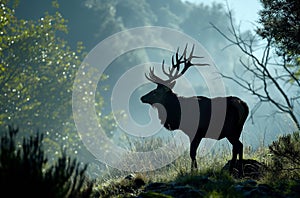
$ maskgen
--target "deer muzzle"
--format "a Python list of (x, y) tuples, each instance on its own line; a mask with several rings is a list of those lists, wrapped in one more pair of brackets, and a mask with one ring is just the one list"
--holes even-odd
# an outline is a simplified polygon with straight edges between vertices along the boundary
[(149, 98), (147, 95), (145, 95), (141, 97), (141, 101), (144, 103), (146, 103), (152, 105), (153, 103)]

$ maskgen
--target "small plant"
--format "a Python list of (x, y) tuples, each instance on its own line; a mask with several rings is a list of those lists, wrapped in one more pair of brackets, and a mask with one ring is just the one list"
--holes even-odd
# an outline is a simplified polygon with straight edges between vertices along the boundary
[(55, 164), (46, 169), (45, 168), (47, 164), (47, 159), (42, 147), (43, 135), (38, 133), (34, 136), (30, 136), (29, 138), (23, 138), (22, 144), (18, 145), (16, 142), (16, 136), (19, 130), (10, 126), (7, 134), (6, 132), (1, 138), (0, 147), (0, 179), (1, 193), (8, 195), (11, 197), (47, 197), (56, 198), (91, 197), (93, 184), (85, 178), (86, 164), (82, 169), (79, 164), (75, 159), (73, 160), (69, 157), (67, 157), (65, 151)]

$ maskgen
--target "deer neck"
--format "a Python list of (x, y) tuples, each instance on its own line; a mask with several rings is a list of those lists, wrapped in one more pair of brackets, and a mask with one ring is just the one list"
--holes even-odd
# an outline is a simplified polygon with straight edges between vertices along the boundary
[(179, 129), (181, 114), (180, 105), (179, 100), (176, 94), (172, 93), (166, 99), (162, 105), (163, 105), (164, 109), (158, 109), (159, 118), (163, 121), (165, 120), (164, 125), (164, 127), (171, 131), (174, 130)]

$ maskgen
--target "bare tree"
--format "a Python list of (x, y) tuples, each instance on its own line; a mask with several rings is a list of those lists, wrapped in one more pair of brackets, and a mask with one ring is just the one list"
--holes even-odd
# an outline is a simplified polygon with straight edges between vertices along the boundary
[(272, 38), (258, 40), (258, 35), (251, 33), (245, 34), (241, 33), (240, 29), (235, 26), (231, 12), (229, 10), (228, 15), (230, 22), (229, 35), (221, 31), (218, 27), (213, 24), (211, 24), (224, 38), (230, 42), (230, 44), (239, 48), (244, 55), (240, 57), (239, 62), (243, 71), (238, 73), (234, 70), (234, 76), (228, 76), (224, 75), (222, 76), (233, 81), (241, 87), (251, 93), (259, 99), (252, 112), (252, 116), (260, 105), (262, 103), (271, 103), (275, 108), (277, 113), (283, 113), (288, 114), (298, 129), (300, 129), (300, 111), (295, 108), (300, 106), (300, 89), (299, 68), (292, 62), (287, 53), (279, 52), (276, 49), (272, 44)]

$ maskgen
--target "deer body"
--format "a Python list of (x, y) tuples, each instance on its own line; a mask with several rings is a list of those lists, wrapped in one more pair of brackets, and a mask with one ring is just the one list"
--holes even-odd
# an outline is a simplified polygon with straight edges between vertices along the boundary
[[(157, 88), (151, 91), (147, 94), (141, 97), (141, 101), (151, 105), (157, 109), (159, 118), (166, 129), (171, 130), (180, 130), (187, 134), (190, 140), (190, 145), (191, 169), (197, 169), (196, 155), (198, 147), (202, 138), (210, 138), (219, 140), (225, 138), (227, 138), (232, 145), (232, 158), (229, 170), (232, 171), (237, 159), (237, 155), (239, 155), (239, 160), (243, 160), (243, 145), (239, 139), (249, 112), (247, 104), (239, 98), (233, 96), (225, 97), (208, 98), (203, 96), (186, 97), (178, 96), (172, 90), (175, 83), (175, 79), (181, 76), (190, 66), (195, 65), (203, 66), (208, 64), (195, 64), (191, 63), (191, 59), (197, 57), (193, 55), (194, 46), (188, 59), (186, 56), (186, 47), (183, 54), (179, 59), (178, 54), (178, 50), (176, 54), (176, 63), (174, 63), (174, 56), (172, 59), (172, 64), (173, 68), (167, 73), (164, 68), (164, 62), (163, 65), (163, 72), (170, 78), (167, 80), (163, 80), (155, 75), (153, 68), (150, 72), (148, 79), (157, 84)], [(181, 63), (184, 63), (184, 68), (179, 75), (179, 68)], [(213, 130), (216, 125), (220, 125), (218, 131), (212, 131), (211, 127)], [(215, 111), (212, 110), (213, 104)], [(174, 75), (175, 68), (177, 70)], [(213, 117), (218, 119), (212, 119)]]
[[(229, 140), (233, 147), (233, 154), (232, 163), (230, 169), (232, 169), (236, 161), (237, 156), (238, 154), (241, 161), (243, 157), (243, 145), (239, 140), (244, 124), (249, 112), (247, 104), (237, 97), (230, 96), (225, 98), (208, 98), (203, 96), (189, 97), (182, 97), (172, 92), (172, 90), (167, 87), (162, 87), (165, 85), (158, 85), (157, 89), (154, 90), (141, 98), (142, 102), (147, 103), (157, 108), (159, 117), (164, 125), (165, 128), (172, 131), (178, 129), (184, 132), (189, 138), (191, 143), (190, 148), (190, 156), (192, 160), (191, 169), (197, 169), (196, 156), (197, 149), (203, 137), (204, 138), (210, 138), (219, 140), (225, 138)], [(218, 136), (207, 134), (207, 132), (209, 125), (219, 123), (211, 123), (214, 121), (211, 119), (212, 109), (211, 105), (213, 100), (226, 100), (226, 113), (223, 126), (221, 132), (215, 132)], [(194, 120), (195, 110), (193, 104), (198, 103), (198, 110), (197, 114), (201, 116)], [(190, 126), (197, 126), (197, 128), (192, 127)], [(159, 98), (157, 94), (160, 94)], [(214, 113), (218, 113), (218, 111)]]

